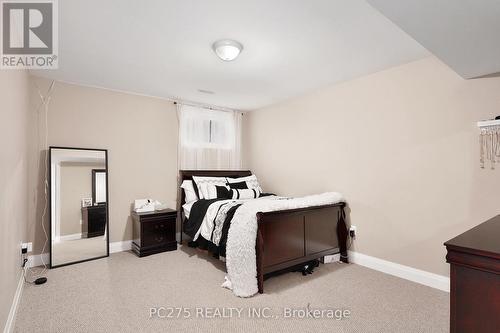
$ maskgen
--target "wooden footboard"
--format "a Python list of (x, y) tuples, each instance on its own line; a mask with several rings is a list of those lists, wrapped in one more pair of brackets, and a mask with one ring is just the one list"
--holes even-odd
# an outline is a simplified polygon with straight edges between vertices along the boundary
[(288, 210), (277, 211), (257, 214), (258, 230), (256, 244), (257, 272), (259, 293), (263, 293), (263, 286), (266, 275), (292, 267), (296, 265), (328, 255), (340, 253), (342, 261), (347, 262), (347, 229), (344, 217), (344, 202), (339, 204), (327, 205)]

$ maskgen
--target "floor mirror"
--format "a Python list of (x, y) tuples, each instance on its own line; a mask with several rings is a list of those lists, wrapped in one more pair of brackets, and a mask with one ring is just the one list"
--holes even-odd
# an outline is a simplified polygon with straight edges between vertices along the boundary
[(50, 214), (50, 267), (54, 268), (109, 256), (109, 206), (108, 169), (107, 150), (103, 149), (69, 148), (63, 147), (49, 147), (49, 174), (50, 202), (49, 206)]

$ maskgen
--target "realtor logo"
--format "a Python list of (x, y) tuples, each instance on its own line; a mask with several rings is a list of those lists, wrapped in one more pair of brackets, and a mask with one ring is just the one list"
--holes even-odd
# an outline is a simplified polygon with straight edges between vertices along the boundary
[(58, 48), (57, 31), (57, 4), (56, 0), (34, 0), (28, 1), (0, 0), (1, 6), (1, 16), (2, 21), (1, 28), (1, 59), (0, 68), (5, 69), (56, 69), (58, 66), (57, 46)]

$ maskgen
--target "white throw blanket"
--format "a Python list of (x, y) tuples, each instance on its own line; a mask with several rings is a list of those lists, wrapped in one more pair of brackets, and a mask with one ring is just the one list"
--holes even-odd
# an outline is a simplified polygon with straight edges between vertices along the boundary
[(256, 261), (256, 254), (255, 250), (258, 225), (256, 215), (259, 212), (266, 212), (309, 207), (344, 202), (343, 196), (335, 192), (329, 192), (327, 193), (307, 196), (299, 198), (279, 199), (272, 197), (268, 199), (253, 200), (247, 202), (238, 208), (231, 222), (228, 234), (226, 249), (226, 264), (228, 275), (222, 286), (232, 290), (235, 295), (241, 297), (248, 297), (252, 296), (258, 292), (257, 272)]

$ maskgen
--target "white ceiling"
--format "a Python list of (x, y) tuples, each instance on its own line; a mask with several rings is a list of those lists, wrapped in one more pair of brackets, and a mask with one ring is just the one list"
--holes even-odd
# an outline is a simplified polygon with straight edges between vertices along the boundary
[[(75, 0), (59, 2), (59, 69), (54, 71), (42, 71), (34, 74), (63, 81), (162, 97), (246, 110), (260, 108), (324, 86), (358, 77), (428, 56), (429, 52), (363, 0), (259, 0), (255, 1), (231, 0), (198, 1), (194, 0), (151, 0), (147, 1), (127, 0)], [(245, 46), (239, 58), (232, 62), (224, 62), (217, 58), (211, 49), (211, 43), (222, 38), (236, 39)], [(198, 89), (213, 91), (213, 94), (200, 93)]]
[(500, 0), (415, 0), (411, 1), (391, 0), (368, 0), (368, 2), (389, 18), (464, 78), (471, 78), (500, 73)]

